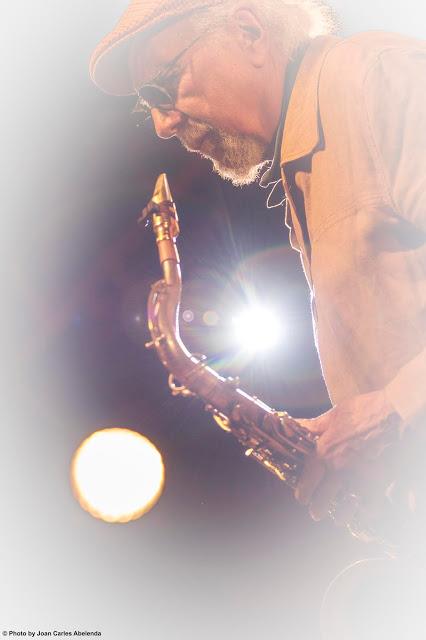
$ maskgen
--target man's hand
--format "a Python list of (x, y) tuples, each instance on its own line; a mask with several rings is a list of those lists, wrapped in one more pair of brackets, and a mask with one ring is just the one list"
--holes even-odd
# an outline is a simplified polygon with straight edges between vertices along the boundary
[[(389, 444), (398, 440), (398, 429), (401, 423), (401, 419), (383, 391), (376, 391), (354, 397), (336, 406), (329, 411), (315, 419), (297, 421), (303, 426), (318, 436), (316, 453), (307, 460), (304, 470), (295, 491), (295, 498), (304, 505), (309, 505), (312, 517), (316, 520), (324, 518), (330, 510), (334, 510), (336, 498), (346, 483), (347, 478), (358, 473), (380, 455)], [(349, 502), (340, 506), (335, 513), (336, 521), (346, 522), (357, 505)]]

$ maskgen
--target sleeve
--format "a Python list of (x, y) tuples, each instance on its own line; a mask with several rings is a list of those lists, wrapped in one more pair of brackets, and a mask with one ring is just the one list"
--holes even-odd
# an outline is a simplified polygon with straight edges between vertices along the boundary
[(381, 53), (376, 63), (370, 70), (365, 81), (365, 92), (366, 110), (371, 137), (377, 157), (377, 161), (396, 213), (426, 233), (426, 43), (413, 40), (410, 46), (388, 49)]
[[(366, 77), (365, 90), (366, 110), (371, 137), (379, 168), (396, 213), (422, 232), (426, 233), (426, 43), (412, 41), (412, 45), (401, 48), (390, 49), (382, 53)], [(405, 426), (413, 422), (421, 415), (426, 415), (426, 348), (400, 369), (385, 391), (389, 399), (402, 418)]]

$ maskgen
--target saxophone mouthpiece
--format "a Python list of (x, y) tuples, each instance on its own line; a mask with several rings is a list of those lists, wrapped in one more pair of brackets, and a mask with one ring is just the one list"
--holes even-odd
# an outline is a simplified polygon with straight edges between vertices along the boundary
[(161, 205), (164, 205), (173, 212), (172, 214), (177, 224), (177, 216), (176, 209), (174, 205), (170, 188), (166, 173), (161, 173), (156, 181), (153, 195), (150, 201), (142, 211), (140, 216), (138, 222), (143, 224), (145, 227), (149, 226), (150, 220), (154, 212), (158, 212)]
[(152, 202), (156, 204), (160, 204), (167, 201), (172, 202), (173, 200), (166, 173), (163, 173), (158, 176), (155, 186), (154, 191), (152, 198)]

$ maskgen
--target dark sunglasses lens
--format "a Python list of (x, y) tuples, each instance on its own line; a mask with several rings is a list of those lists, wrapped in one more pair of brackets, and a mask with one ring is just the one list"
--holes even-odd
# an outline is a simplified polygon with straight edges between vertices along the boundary
[(172, 106), (172, 100), (170, 96), (166, 90), (158, 86), (154, 85), (145, 85), (141, 87), (138, 93), (141, 102), (145, 104), (149, 108), (168, 107)]

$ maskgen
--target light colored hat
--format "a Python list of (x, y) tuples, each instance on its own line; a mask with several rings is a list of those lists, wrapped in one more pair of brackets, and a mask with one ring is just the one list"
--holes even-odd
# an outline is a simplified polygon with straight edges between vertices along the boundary
[[(217, 5), (223, 4), (227, 0), (132, 0), (124, 13), (113, 30), (103, 38), (93, 53), (90, 63), (90, 75), (95, 84), (107, 93), (114, 95), (130, 95), (135, 93), (129, 67), (129, 53), (132, 40), (136, 35), (147, 38), (183, 16)], [(326, 0), (281, 0), (282, 4), (299, 5), (303, 6), (309, 11), (312, 21), (314, 36), (334, 32), (335, 23), (332, 10)]]
[(134, 36), (143, 34), (147, 37), (160, 30), (180, 17), (210, 6), (222, 4), (223, 0), (133, 0), (121, 17), (113, 30), (103, 38), (92, 54), (89, 67), (90, 75), (95, 84), (107, 93), (114, 95), (130, 95), (135, 93), (130, 74), (128, 62), (130, 45)]

